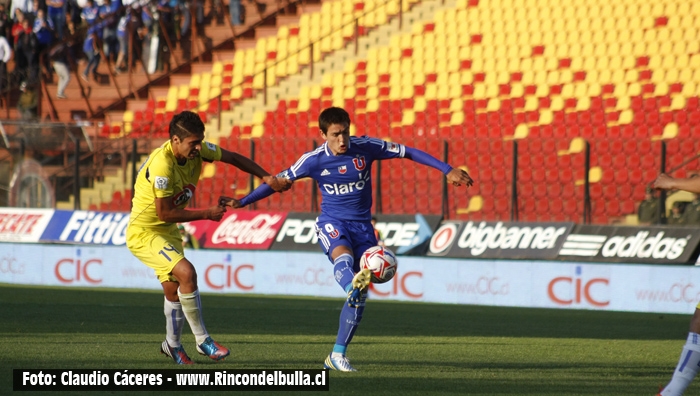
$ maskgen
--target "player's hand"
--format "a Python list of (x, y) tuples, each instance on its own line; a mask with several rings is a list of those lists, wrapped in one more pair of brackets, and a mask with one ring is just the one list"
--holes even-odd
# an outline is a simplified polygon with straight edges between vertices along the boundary
[(272, 176), (266, 176), (261, 179), (275, 191), (278, 192), (283, 192), (289, 190), (292, 186), (293, 182), (291, 180), (284, 178)]
[(230, 207), (234, 209), (241, 208), (242, 206), (239, 200), (234, 198), (230, 198), (225, 196), (220, 196), (218, 202), (220, 207)]
[(212, 207), (208, 209), (208, 214), (207, 218), (210, 220), (218, 222), (221, 220), (226, 212), (226, 207), (224, 206), (218, 206), (218, 205)]
[(668, 190), (669, 189), (673, 189), (673, 183), (675, 179), (663, 173), (659, 175), (653, 183), (653, 188), (658, 189)]
[(463, 183), (467, 186), (472, 186), (474, 182), (467, 172), (465, 170), (458, 168), (453, 168), (446, 176), (448, 181), (452, 183), (452, 184), (456, 186), (461, 186)]

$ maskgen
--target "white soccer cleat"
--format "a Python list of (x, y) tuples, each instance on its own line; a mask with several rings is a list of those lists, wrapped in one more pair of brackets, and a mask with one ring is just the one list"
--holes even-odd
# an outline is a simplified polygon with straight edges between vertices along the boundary
[(334, 358), (332, 352), (326, 359), (324, 363), (324, 368), (326, 369), (339, 371), (346, 372), (356, 372), (357, 370), (353, 368), (350, 364), (349, 359), (344, 355), (336, 355)]

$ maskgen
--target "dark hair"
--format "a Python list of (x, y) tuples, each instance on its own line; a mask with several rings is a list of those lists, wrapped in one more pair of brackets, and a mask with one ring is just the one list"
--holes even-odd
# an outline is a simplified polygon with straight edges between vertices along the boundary
[(349, 126), (351, 121), (348, 113), (344, 109), (337, 107), (331, 107), (322, 111), (319, 117), (319, 127), (324, 134), (327, 133), (329, 126), (333, 124), (347, 125)]
[(173, 117), (169, 125), (169, 133), (171, 140), (174, 136), (178, 136), (181, 140), (193, 134), (204, 134), (205, 126), (198, 114), (190, 111), (183, 111)]

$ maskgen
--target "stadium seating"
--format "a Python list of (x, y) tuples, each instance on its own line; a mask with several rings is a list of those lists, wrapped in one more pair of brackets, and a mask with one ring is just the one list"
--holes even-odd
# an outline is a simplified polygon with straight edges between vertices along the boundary
[[(521, 221), (581, 221), (583, 208), (584, 140), (590, 144), (592, 217), (595, 223), (611, 222), (634, 212), (635, 202), (643, 198), (645, 185), (651, 182), (660, 168), (661, 142), (667, 144), (667, 168), (674, 169), (700, 150), (694, 138), (700, 136), (700, 42), (696, 39), (700, 24), (700, 3), (673, 0), (642, 4), (629, 0), (616, 3), (577, 0), (572, 2), (496, 0), (492, 1), (461, 0), (436, 3), (435, 12), (412, 24), (411, 29), (395, 29), (386, 43), (370, 47), (365, 54), (345, 62), (343, 70), (324, 74), (321, 82), (307, 81), (298, 92), (276, 102), (276, 108), (252, 116), (253, 121), (219, 133), (230, 134), (227, 147), (236, 150), (240, 135), (251, 137), (263, 150), (254, 150), (261, 163), (275, 171), (289, 166), (302, 152), (321, 142), (315, 123), (321, 109), (332, 105), (345, 107), (351, 114), (354, 134), (377, 136), (421, 148), (440, 158), (446, 155), (450, 163), (466, 167), (478, 182), (470, 191), (449, 186), (449, 216), (468, 219), (509, 220), (511, 212), (513, 144), (518, 144), (518, 212)], [(238, 51), (232, 64), (221, 64), (222, 94), (230, 88), (229, 99), (238, 100), (253, 96), (263, 85), (255, 72), (306, 42), (314, 42), (324, 25), (323, 10), (301, 19), (300, 26), (281, 30), (276, 37), (260, 41), (254, 51)], [(406, 161), (381, 164), (382, 210), (389, 213), (442, 213), (442, 202), (433, 196), (442, 186), (439, 173)], [(309, 210), (309, 188), (295, 188), (293, 192), (258, 204), (263, 208), (276, 208), (283, 202), (293, 210)], [(369, 7), (369, 3), (340, 1), (323, 3), (327, 13), (352, 4), (356, 13)], [(177, 110), (176, 99), (157, 100), (156, 114)], [(272, 84), (298, 70), (288, 65), (285, 69), (276, 67)], [(484, 199), (479, 211), (468, 211), (471, 196)], [(367, 27), (386, 22), (386, 18), (377, 15), (363, 20)], [(693, 162), (673, 173), (682, 177), (698, 165)], [(310, 61), (309, 54), (296, 60), (298, 66)], [(202, 74), (195, 87), (213, 79)], [(332, 41), (324, 47), (330, 51), (340, 48)], [(172, 87), (168, 97), (180, 94), (180, 88)], [(447, 153), (443, 152), (443, 140), (448, 142)], [(231, 178), (218, 171), (216, 177)]]

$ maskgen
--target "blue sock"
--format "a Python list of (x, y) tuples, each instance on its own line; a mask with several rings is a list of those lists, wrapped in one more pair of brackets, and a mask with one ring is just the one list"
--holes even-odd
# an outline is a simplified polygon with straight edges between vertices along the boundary
[(334, 274), (336, 282), (342, 287), (345, 292), (349, 292), (352, 287), (352, 280), (354, 276), (353, 267), (354, 262), (354, 258), (350, 254), (344, 253), (346, 254), (342, 254), (334, 260)]
[(366, 295), (365, 293), (357, 307), (349, 307), (346, 302), (343, 303), (343, 307), (341, 311), (340, 318), (339, 328), (335, 346), (334, 345), (333, 352), (345, 354), (347, 347), (351, 341), (358, 326), (362, 318), (365, 306)]

